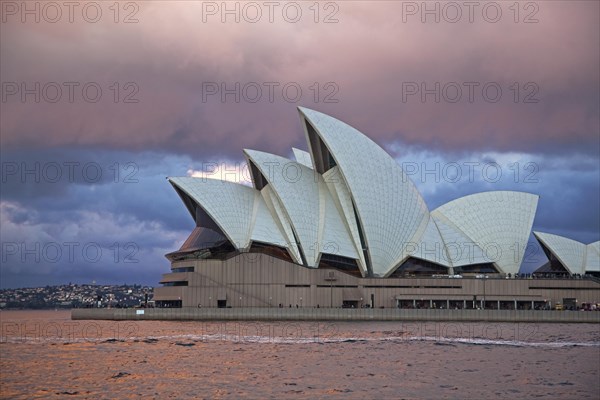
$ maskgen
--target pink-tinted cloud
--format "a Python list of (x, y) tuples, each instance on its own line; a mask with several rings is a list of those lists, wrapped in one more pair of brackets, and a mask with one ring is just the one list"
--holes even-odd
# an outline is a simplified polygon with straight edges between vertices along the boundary
[[(408, 2), (338, 2), (337, 23), (315, 23), (307, 5), (302, 5), (304, 16), (298, 24), (285, 21), (276, 11), (273, 24), (265, 16), (258, 22), (220, 22), (220, 15), (210, 15), (203, 22), (202, 2), (163, 3), (159, 2), (140, 3), (137, 24), (114, 23), (106, 8), (104, 18), (94, 25), (77, 18), (74, 23), (21, 23), (12, 17), (2, 24), (2, 82), (33, 83), (98, 82), (104, 93), (99, 103), (90, 103), (77, 96), (74, 102), (21, 102), (17, 94), (2, 102), (2, 145), (8, 148), (28, 146), (84, 146), (141, 150), (146, 149), (205, 154), (222, 153), (237, 154), (242, 147), (260, 148), (284, 154), (290, 146), (302, 143), (295, 106), (302, 105), (328, 112), (358, 127), (381, 143), (399, 140), (427, 147), (455, 150), (464, 148), (550, 152), (569, 150), (598, 152), (599, 128), (599, 6), (597, 2), (557, 2), (537, 2), (536, 23), (521, 23), (528, 10), (522, 10), (517, 24), (507, 5), (501, 2), (503, 15), (499, 23), (489, 23), (476, 11), (472, 24), (464, 18), (457, 23), (420, 21), (420, 15), (409, 15), (404, 23), (402, 11)], [(263, 99), (253, 104), (243, 94), (238, 104), (230, 94), (222, 104), (219, 94), (202, 99), (207, 82), (244, 85), (253, 81), (263, 88)], [(423, 103), (419, 94), (402, 96), (412, 82), (430, 88), (456, 82), (463, 91), (461, 100), (452, 104), (443, 95), (438, 104), (430, 94)], [(304, 91), (299, 102), (286, 102), (281, 87), (296, 81)], [(502, 88), (502, 98), (497, 104), (486, 100), (480, 90), (488, 82)], [(132, 95), (139, 103), (123, 103), (124, 96), (133, 92), (121, 86), (132, 81), (140, 91)], [(266, 82), (278, 82), (273, 103), (269, 101)], [(465, 82), (477, 82), (474, 101), (470, 103)], [(120, 82), (119, 102), (114, 103), (113, 82)], [(312, 86), (317, 81), (320, 90), (316, 103)], [(338, 103), (323, 103), (325, 96), (330, 94)], [(338, 92), (325, 88), (326, 82), (334, 82)], [(528, 94), (540, 102), (523, 103)], [(321, 9), (321, 21), (330, 10)], [(519, 90), (515, 104), (515, 81)]]

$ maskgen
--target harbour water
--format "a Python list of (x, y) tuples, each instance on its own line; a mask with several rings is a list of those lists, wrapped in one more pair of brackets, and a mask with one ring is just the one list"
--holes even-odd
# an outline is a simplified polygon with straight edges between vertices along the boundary
[(567, 324), (440, 322), (337, 322), (167, 321), (71, 321), (69, 311), (2, 311), (0, 345), (0, 397), (5, 398), (276, 398), (441, 398), (464, 399), (499, 398), (596, 399), (600, 397), (600, 326), (596, 324)]

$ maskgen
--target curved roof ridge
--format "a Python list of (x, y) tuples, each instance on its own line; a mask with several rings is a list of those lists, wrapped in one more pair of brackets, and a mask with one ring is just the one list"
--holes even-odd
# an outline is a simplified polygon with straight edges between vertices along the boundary
[(168, 179), (170, 183), (178, 188), (195, 201), (214, 221), (237, 249), (244, 249), (249, 246), (254, 204), (255, 189), (238, 183), (205, 178), (185, 177), (172, 177)]
[(585, 271), (589, 271), (600, 272), (600, 241), (596, 241), (586, 245)]
[[(265, 178), (282, 205), (300, 244), (300, 249), (307, 266), (317, 268), (322, 251), (327, 247), (330, 253), (332, 248), (337, 249), (339, 255), (356, 259), (358, 257), (351, 243), (350, 236), (341, 222), (341, 218), (325, 185), (322, 176), (310, 168), (296, 161), (268, 153), (252, 150), (244, 150), (244, 153)], [(326, 241), (326, 237), (336, 241), (335, 245)], [(330, 231), (325, 231), (326, 223)], [(330, 214), (336, 210), (336, 215)]]
[(335, 165), (339, 166), (352, 198), (368, 253), (373, 275), (378, 276), (385, 276), (410, 256), (404, 244), (413, 241), (416, 235), (424, 230), (429, 220), (429, 211), (416, 187), (397, 162), (384, 150), (372, 140), (351, 126), (330, 116), (306, 108), (298, 107), (301, 117), (314, 166), (319, 173), (323, 173)]
[[(489, 262), (493, 262), (500, 271), (506, 273), (517, 273), (520, 268), (535, 216), (539, 196), (525, 192), (513, 191), (487, 191), (461, 197), (445, 204), (431, 212), (435, 216), (443, 215), (483, 249)], [(493, 247), (491, 255), (488, 250)]]
[(470, 265), (490, 262), (484, 253), (483, 249), (471, 238), (450, 220), (443, 215), (432, 212), (432, 216), (441, 235), (444, 242), (446, 254), (453, 267), (460, 267)]
[(335, 166), (323, 174), (323, 179), (333, 200), (344, 225), (349, 235), (355, 250), (358, 256), (358, 260), (359, 268), (363, 276), (369, 275), (368, 268), (362, 248), (358, 226), (358, 222), (355, 216), (351, 198), (347, 186), (339, 172), (339, 168)]
[(264, 198), (259, 191), (255, 191), (254, 209), (250, 237), (251, 241), (255, 241), (263, 243), (278, 245), (284, 248), (288, 248), (289, 246), (282, 233), (280, 228), (272, 216)]
[(559, 261), (571, 274), (585, 273), (586, 245), (576, 240), (559, 235), (536, 231), (533, 232), (536, 239), (550, 252), (556, 257)]
[(446, 245), (432, 215), (430, 215), (428, 224), (417, 242), (415, 242), (416, 248), (411, 257), (417, 258), (435, 263), (447, 267), (452, 267), (452, 263), (446, 251)]
[(292, 146), (292, 151), (294, 155), (295, 160), (301, 164), (311, 169), (313, 169), (312, 159), (310, 153), (300, 149), (293, 147)]
[(298, 264), (302, 264), (302, 258), (299, 251), (297, 242), (296, 242), (290, 221), (278, 198), (275, 194), (270, 185), (264, 187), (260, 192), (270, 212), (271, 216), (275, 221), (283, 235), (292, 259)]

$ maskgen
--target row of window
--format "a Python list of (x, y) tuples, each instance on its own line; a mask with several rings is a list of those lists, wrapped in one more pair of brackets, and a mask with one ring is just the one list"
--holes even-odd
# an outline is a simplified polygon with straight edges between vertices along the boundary
[(194, 267), (192, 266), (190, 267), (182, 267), (174, 268), (172, 269), (172, 273), (192, 272), (194, 272)]

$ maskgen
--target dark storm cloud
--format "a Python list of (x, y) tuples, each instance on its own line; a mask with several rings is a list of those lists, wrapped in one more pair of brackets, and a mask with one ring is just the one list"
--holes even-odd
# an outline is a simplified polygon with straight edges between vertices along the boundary
[[(167, 175), (186, 175), (188, 169), (201, 164), (186, 157), (178, 157), (155, 153), (137, 153), (61, 149), (42, 154), (38, 151), (14, 153), (7, 157), (9, 165), (25, 163), (30, 173), (24, 176), (18, 174), (5, 176), (6, 182), (2, 185), (1, 208), (2, 261), (0, 270), (3, 287), (57, 283), (69, 281), (78, 282), (120, 283), (127, 282), (156, 283), (156, 278), (169, 267), (164, 254), (177, 249), (193, 227), (193, 221), (166, 179)], [(88, 177), (82, 175), (71, 181), (66, 173), (61, 179), (49, 181), (42, 171), (46, 163), (62, 165), (76, 162), (82, 165), (92, 162), (100, 165), (103, 173), (111, 176), (92, 183)], [(35, 182), (35, 162), (39, 163), (39, 182)], [(136, 169), (123, 169), (124, 165), (133, 165)], [(120, 167), (117, 181), (114, 174)]]
[(600, 169), (596, 157), (579, 154), (551, 157), (525, 153), (449, 153), (428, 151), (397, 143), (387, 146), (392, 154), (403, 153), (395, 158), (404, 168), (423, 195), (431, 210), (460, 197), (489, 190), (513, 190), (531, 193), (539, 196), (538, 207), (533, 229), (558, 234), (587, 243), (599, 240), (600, 224), (600, 210), (596, 205), (600, 204)]
[[(31, 210), (41, 210), (39, 214), (31, 214), (30, 218), (42, 219), (46, 222), (59, 222), (62, 218), (59, 213), (81, 210), (127, 213), (145, 220), (160, 220), (170, 227), (181, 226), (182, 221), (181, 214), (167, 212), (169, 202), (178, 197), (169, 191), (170, 185), (164, 179), (168, 176), (184, 175), (195, 163), (187, 157), (179, 157), (156, 153), (136, 153), (121, 151), (113, 151), (82, 149), (43, 149), (26, 151), (22, 150), (2, 154), (2, 192), (0, 196), (3, 201), (14, 201)], [(143, 210), (139, 207), (140, 202), (146, 205)]]

